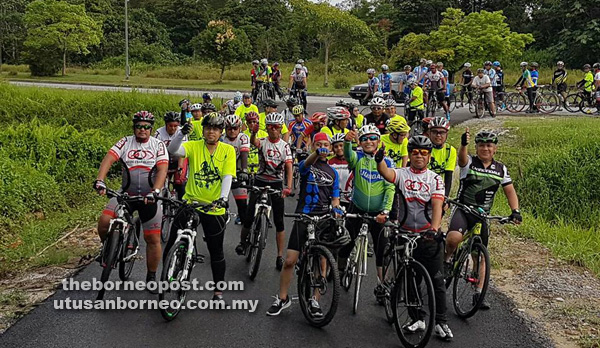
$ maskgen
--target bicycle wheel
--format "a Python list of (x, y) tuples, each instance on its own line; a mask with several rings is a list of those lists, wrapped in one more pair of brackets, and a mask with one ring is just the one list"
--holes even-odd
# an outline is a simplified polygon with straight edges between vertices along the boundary
[[(108, 281), (111, 272), (114, 266), (116, 266), (118, 251), (119, 253), (119, 245), (121, 234), (121, 229), (122, 227), (120, 223), (115, 223), (113, 227), (108, 233), (107, 237), (104, 243), (101, 266), (103, 267), (100, 280), (103, 285)], [(102, 300), (104, 296), (105, 292), (104, 286), (98, 293), (97, 300)]]
[[(330, 323), (334, 317), (338, 306), (340, 291), (340, 279), (337, 264), (331, 252), (325, 247), (321, 245), (312, 245), (308, 251), (301, 265), (298, 280), (298, 294), (300, 307), (306, 319), (312, 326), (319, 327), (323, 327)], [(319, 305), (322, 311), (321, 315), (314, 315), (310, 310), (309, 305), (310, 301), (313, 297), (318, 300)], [(327, 280), (328, 273), (332, 275), (333, 280), (330, 285)]]
[(587, 115), (590, 115), (595, 113), (597, 109), (596, 104), (596, 102), (594, 98), (590, 97), (591, 98), (582, 98), (582, 100), (579, 107), (581, 112)]
[(119, 278), (123, 281), (128, 280), (131, 274), (135, 261), (135, 257), (131, 257), (129, 260), (125, 261), (123, 260), (132, 255), (136, 254), (138, 250), (140, 232), (142, 228), (140, 218), (136, 217), (133, 222), (133, 230), (130, 230), (127, 236), (127, 240), (123, 247), (123, 259), (120, 260), (119, 265)]
[(538, 93), (534, 103), (539, 111), (546, 114), (554, 112), (558, 107), (559, 102), (557, 96), (551, 93)]
[(437, 108), (437, 104), (435, 99), (431, 99), (433, 100), (430, 100), (427, 106), (426, 115), (426, 117), (435, 117), (436, 110)]
[[(176, 283), (181, 284), (182, 281), (186, 281), (190, 278), (193, 267), (193, 260), (190, 264), (187, 277), (183, 279), (184, 268), (186, 263), (186, 258), (188, 247), (187, 241), (183, 240), (179, 240), (169, 251), (166, 261), (163, 265), (161, 276), (161, 282)], [(187, 292), (179, 288), (179, 290), (172, 290), (170, 288), (159, 293), (159, 300), (165, 300), (169, 302), (169, 308), (161, 308), (160, 311), (163, 318), (168, 321), (173, 320), (178, 315), (185, 300)], [(170, 306), (175, 303), (177, 304), (172, 307)]]
[(580, 111), (579, 106), (581, 102), (583, 99), (579, 93), (572, 93), (574, 94), (570, 94), (565, 98), (564, 105), (565, 109), (571, 113), (575, 113)]
[(391, 325), (394, 321), (391, 293), (394, 287), (395, 278), (396, 274), (394, 264), (395, 251), (390, 248), (391, 244), (387, 244), (386, 249), (384, 253), (384, 257), (383, 272), (384, 281), (383, 285), (386, 292), (383, 303), (387, 321)]
[(256, 217), (255, 228), (252, 233), (250, 241), (251, 241), (250, 249), (250, 260), (248, 272), (249, 278), (254, 281), (259, 269), (263, 251), (266, 243), (267, 228), (267, 216), (263, 213), (259, 212), (259, 215)]
[(357, 249), (355, 244), (354, 250), (348, 258), (347, 264), (341, 279), (341, 285), (344, 290), (349, 291), (350, 287), (351, 287), (355, 272), (356, 272), (356, 257)]
[(507, 94), (503, 92), (499, 92), (496, 96), (496, 104), (495, 102), (496, 108), (496, 112), (504, 112), (507, 108), (506, 102)]
[(363, 278), (366, 274), (367, 260), (367, 245), (368, 241), (366, 236), (357, 239), (357, 261), (355, 269), (356, 273), (356, 278), (354, 291), (353, 304), (353, 314), (357, 313), (361, 285)]
[(299, 167), (296, 165), (294, 165), (293, 170), (293, 190), (299, 189), (300, 185), (300, 180)]
[(453, 112), (456, 108), (457, 105), (455, 104), (457, 103), (456, 96), (455, 94), (451, 94), (449, 97), (449, 103), (448, 108), (449, 106), (449, 112)]
[[(173, 213), (173, 209), (172, 205), (164, 201), (162, 204), (163, 209), (163, 213), (161, 227), (161, 239), (162, 243), (167, 243), (169, 235), (172, 223)], [(172, 198), (171, 192), (167, 188), (166, 198)]]
[(475, 116), (478, 118), (482, 118), (484, 115), (485, 110), (484, 99), (480, 97), (476, 100), (475, 111)]
[[(418, 348), (426, 346), (431, 336), (435, 323), (435, 315), (436, 309), (434, 289), (432, 281), (425, 267), (420, 263), (414, 260), (411, 260), (398, 271), (394, 288), (392, 294), (392, 306), (394, 314), (394, 325), (398, 336), (400, 340), (405, 347)], [(418, 326), (415, 321), (422, 321)], [(408, 329), (411, 325), (414, 329), (412, 330)]]
[[(483, 244), (475, 242), (471, 247), (470, 251), (462, 253), (459, 259), (459, 263), (454, 275), (453, 292), (453, 302), (454, 308), (458, 316), (462, 318), (468, 318), (474, 315), (478, 310), (484, 299), (489, 283), (490, 264), (488, 251)], [(477, 289), (481, 283), (481, 293), (477, 296)]]

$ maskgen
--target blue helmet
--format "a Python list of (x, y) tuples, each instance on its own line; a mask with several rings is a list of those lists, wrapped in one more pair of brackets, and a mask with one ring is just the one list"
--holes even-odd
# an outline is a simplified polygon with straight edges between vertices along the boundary
[(494, 61), (492, 65), (495, 67), (500, 67), (501, 65), (499, 61)]

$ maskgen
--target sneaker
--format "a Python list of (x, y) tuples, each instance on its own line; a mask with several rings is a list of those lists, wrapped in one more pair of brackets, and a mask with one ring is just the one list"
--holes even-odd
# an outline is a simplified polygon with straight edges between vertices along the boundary
[(280, 299), (278, 295), (275, 298), (275, 300), (271, 306), (266, 313), (269, 316), (276, 316), (280, 314), (282, 310), (287, 308), (291, 306), (291, 301), (289, 295), (287, 296), (286, 300), (284, 300)]
[[(157, 276), (148, 274), (146, 278), (146, 281), (147, 285), (153, 282), (154, 283), (156, 283), (156, 277)], [(159, 293), (158, 288), (158, 284), (155, 285), (157, 286), (153, 286), (153, 290), (148, 287), (147, 288), (148, 291), (152, 294), (157, 294)]]
[(409, 321), (402, 326), (402, 329), (406, 332), (412, 333), (425, 331), (426, 327), (426, 323), (422, 320), (412, 320), (414, 321)]
[(281, 271), (283, 267), (284, 261), (285, 261), (283, 257), (282, 256), (278, 256), (276, 260), (276, 269), (279, 271)]
[[(479, 309), (485, 310), (489, 310), (491, 308), (489, 304), (485, 298), (484, 299), (480, 305)], [(473, 300), (472, 305), (474, 306), (477, 302), (479, 299), (480, 293), (477, 293), (473, 294)]]
[(234, 222), (235, 225), (241, 225), (241, 218), (238, 216), (237, 216)]
[(452, 275), (453, 267), (453, 263), (444, 261), (443, 268), (444, 274), (444, 278), (447, 279), (451, 277)]
[(435, 334), (441, 338), (448, 341), (452, 339), (453, 337), (452, 331), (450, 329), (446, 323), (437, 323), (434, 329)]
[(374, 290), (374, 294), (378, 302), (378, 303), (382, 305), (384, 302), (385, 297), (386, 293), (385, 288), (381, 285), (380, 284), (376, 286)]
[(246, 243), (241, 242), (236, 246), (235, 250), (238, 255), (244, 255), (246, 250)]
[(309, 301), (309, 310), (310, 314), (314, 317), (322, 317), (323, 315), (323, 311), (322, 311), (318, 302), (315, 297), (312, 297)]

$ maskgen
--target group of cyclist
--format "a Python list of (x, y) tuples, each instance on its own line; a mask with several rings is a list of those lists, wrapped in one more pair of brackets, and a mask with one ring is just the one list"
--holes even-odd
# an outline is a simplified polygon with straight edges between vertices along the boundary
[[(276, 94), (282, 101), (285, 95), (282, 88), (282, 83), (283, 76), (278, 62), (274, 62), (272, 66), (269, 65), (268, 59), (264, 59), (252, 61), (253, 68), (250, 73), (251, 77), (252, 99), (256, 102), (260, 88), (266, 88), (270, 99), (275, 99)], [(306, 108), (306, 99), (308, 74), (308, 69), (304, 64), (304, 59), (298, 59), (296, 64), (293, 70), (289, 76), (289, 80), (287, 87), (290, 96), (297, 96), (302, 101), (302, 105)]]
[[(157, 119), (148, 111), (139, 111), (133, 117), (133, 134), (123, 138), (110, 149), (101, 164), (94, 189), (105, 195), (107, 188), (105, 181), (111, 165), (118, 161), (123, 165), (122, 190), (132, 196), (144, 196), (144, 202), (130, 207), (139, 213), (147, 246), (147, 282), (155, 281), (158, 264), (175, 240), (176, 234), (171, 232), (163, 254), (160, 239), (162, 213), (161, 202), (155, 198), (162, 195), (166, 182), (172, 182), (179, 199), (213, 205), (214, 209), (199, 214), (210, 258), (213, 280), (217, 282), (225, 279), (226, 263), (223, 247), (229, 196), (232, 192), (237, 208), (237, 223), (242, 225), (236, 253), (242, 255), (248, 246), (248, 234), (253, 222), (257, 194), (239, 186), (253, 176), (255, 187), (269, 186), (281, 192), (270, 196), (276, 234), (277, 250), (276, 267), (281, 273), (278, 296), (266, 314), (274, 316), (291, 305), (288, 289), (301, 247), (306, 239), (306, 225), (294, 222), (285, 251), (286, 230), (284, 220), (285, 198), (292, 193), (293, 163), (297, 163), (300, 178), (299, 197), (295, 212), (311, 215), (333, 214), (340, 218), (345, 212), (371, 215), (374, 219), (370, 225), (378, 279), (382, 280), (383, 252), (388, 240), (383, 233), (383, 224), (389, 220), (397, 222), (403, 230), (425, 233), (413, 255), (427, 268), (434, 284), (437, 306), (435, 333), (448, 341), (453, 335), (446, 322), (444, 265), (464, 234), (478, 219), (459, 210), (453, 211), (446, 245), (440, 237), (442, 216), (448, 208), (443, 199), (449, 195), (456, 166), (460, 167), (460, 185), (458, 201), (490, 212), (496, 190), (502, 185), (512, 210), (511, 219), (521, 222), (517, 196), (506, 167), (494, 159), (499, 137), (494, 132), (482, 131), (475, 136), (476, 155), (469, 155), (470, 136), (468, 130), (463, 134), (459, 151), (446, 142), (450, 125), (448, 116), (422, 119), (423, 133), (410, 136), (410, 127), (405, 118), (396, 114), (395, 104), (376, 96), (369, 101), (371, 113), (362, 116), (356, 105), (341, 102), (307, 118), (305, 107), (294, 98), (287, 99), (285, 112), (280, 113), (273, 99), (263, 101), (264, 112), (260, 113), (251, 93), (238, 93), (220, 109), (225, 116), (218, 112), (209, 93), (203, 94), (203, 103), (180, 102), (181, 112), (167, 112), (164, 116), (165, 125), (152, 134)], [(406, 69), (406, 84), (411, 90), (408, 102), (413, 108), (408, 118), (421, 108), (426, 99), (420, 85), (437, 86), (438, 100), (443, 100), (447, 74), (440, 63), (428, 66), (425, 60), (413, 70)], [(361, 225), (357, 219), (347, 219), (346, 224), (350, 242), (339, 249), (338, 267), (343, 271)], [(98, 234), (104, 242), (110, 221), (115, 215), (115, 200), (111, 198), (98, 221)], [(263, 76), (273, 77), (266, 61), (252, 71), (258, 83)], [(374, 80), (373, 90), (390, 87), (386, 68), (381, 79), (368, 74)], [(402, 328), (414, 332), (424, 329), (425, 323), (416, 316)], [(313, 316), (322, 315), (318, 299), (313, 297), (308, 308)], [(176, 231), (187, 220), (176, 215), (171, 231)], [(307, 69), (297, 64), (294, 74), (301, 75), (306, 84)], [(379, 284), (374, 292), (378, 300), (385, 294)], [(222, 292), (215, 291), (213, 299), (222, 299)]]

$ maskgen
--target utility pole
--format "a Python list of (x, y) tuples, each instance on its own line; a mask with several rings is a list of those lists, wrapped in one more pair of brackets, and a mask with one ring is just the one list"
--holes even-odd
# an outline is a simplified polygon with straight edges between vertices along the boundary
[(129, 58), (128, 51), (128, 4), (127, 6), (128, 0), (124, 0), (125, 4), (125, 80), (129, 80), (130, 74)]

